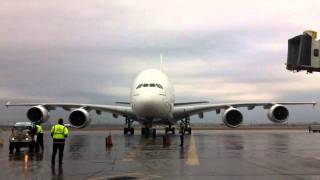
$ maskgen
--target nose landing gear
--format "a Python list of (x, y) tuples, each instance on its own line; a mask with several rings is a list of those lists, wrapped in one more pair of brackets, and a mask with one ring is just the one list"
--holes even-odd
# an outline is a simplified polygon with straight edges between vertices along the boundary
[(150, 128), (146, 127), (142, 128), (141, 129), (141, 135), (144, 135), (145, 137), (149, 137), (150, 133)]
[(147, 126), (143, 127), (145, 128), (141, 128), (141, 135), (144, 135), (147, 139), (151, 134), (152, 133), (152, 138), (156, 138), (156, 129), (154, 128), (152, 128), (152, 132), (151, 132), (151, 128)]
[(175, 128), (170, 126), (172, 125), (170, 123), (168, 128), (167, 126), (165, 129), (165, 134), (168, 134), (169, 130), (172, 134), (175, 134)]

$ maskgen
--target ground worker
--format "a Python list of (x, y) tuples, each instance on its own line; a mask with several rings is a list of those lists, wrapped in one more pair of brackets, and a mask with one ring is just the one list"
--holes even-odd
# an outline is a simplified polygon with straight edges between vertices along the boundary
[(184, 143), (184, 138), (185, 130), (183, 125), (181, 122), (180, 127), (180, 146), (183, 147)]
[(43, 137), (44, 133), (42, 125), (38, 122), (37, 124), (36, 122), (36, 133), (37, 137), (36, 142), (36, 152), (40, 152), (39, 151), (41, 147), (41, 152), (43, 152), (44, 148), (43, 141)]
[(68, 136), (69, 132), (67, 128), (63, 124), (63, 119), (60, 118), (58, 121), (58, 124), (54, 125), (51, 129), (51, 136), (53, 139), (53, 146), (52, 163), (53, 165), (55, 162), (55, 157), (58, 150), (59, 150), (59, 164), (62, 164), (63, 154), (65, 142), (65, 138)]

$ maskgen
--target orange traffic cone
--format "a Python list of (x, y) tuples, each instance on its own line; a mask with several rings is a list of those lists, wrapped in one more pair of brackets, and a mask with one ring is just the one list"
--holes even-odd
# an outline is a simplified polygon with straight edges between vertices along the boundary
[(112, 146), (113, 145), (112, 140), (111, 132), (110, 131), (108, 137), (107, 142), (107, 146)]

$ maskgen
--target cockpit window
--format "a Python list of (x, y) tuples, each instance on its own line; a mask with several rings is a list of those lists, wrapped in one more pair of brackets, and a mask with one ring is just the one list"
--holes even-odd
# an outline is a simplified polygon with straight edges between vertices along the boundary
[(136, 88), (137, 89), (141, 87), (142, 85), (143, 84), (139, 84)]
[(163, 88), (160, 84), (156, 84), (157, 87), (161, 89), (163, 89)]
[(143, 83), (145, 84), (140, 84), (135, 88), (138, 89), (142, 87), (157, 87), (161, 89), (163, 89), (163, 88), (160, 84), (150, 83), (151, 84)]

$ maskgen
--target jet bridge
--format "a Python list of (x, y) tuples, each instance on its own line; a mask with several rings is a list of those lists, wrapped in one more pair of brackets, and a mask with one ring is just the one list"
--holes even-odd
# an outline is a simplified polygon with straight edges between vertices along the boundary
[(304, 31), (302, 35), (299, 35), (292, 38), (288, 40), (288, 53), (287, 58), (286, 69), (291, 71), (295, 71), (300, 72), (298, 71), (304, 70), (310, 73), (314, 72), (312, 71), (320, 72), (320, 57), (319, 53), (320, 45), (320, 40), (317, 40), (317, 32), (309, 30), (305, 31)]

